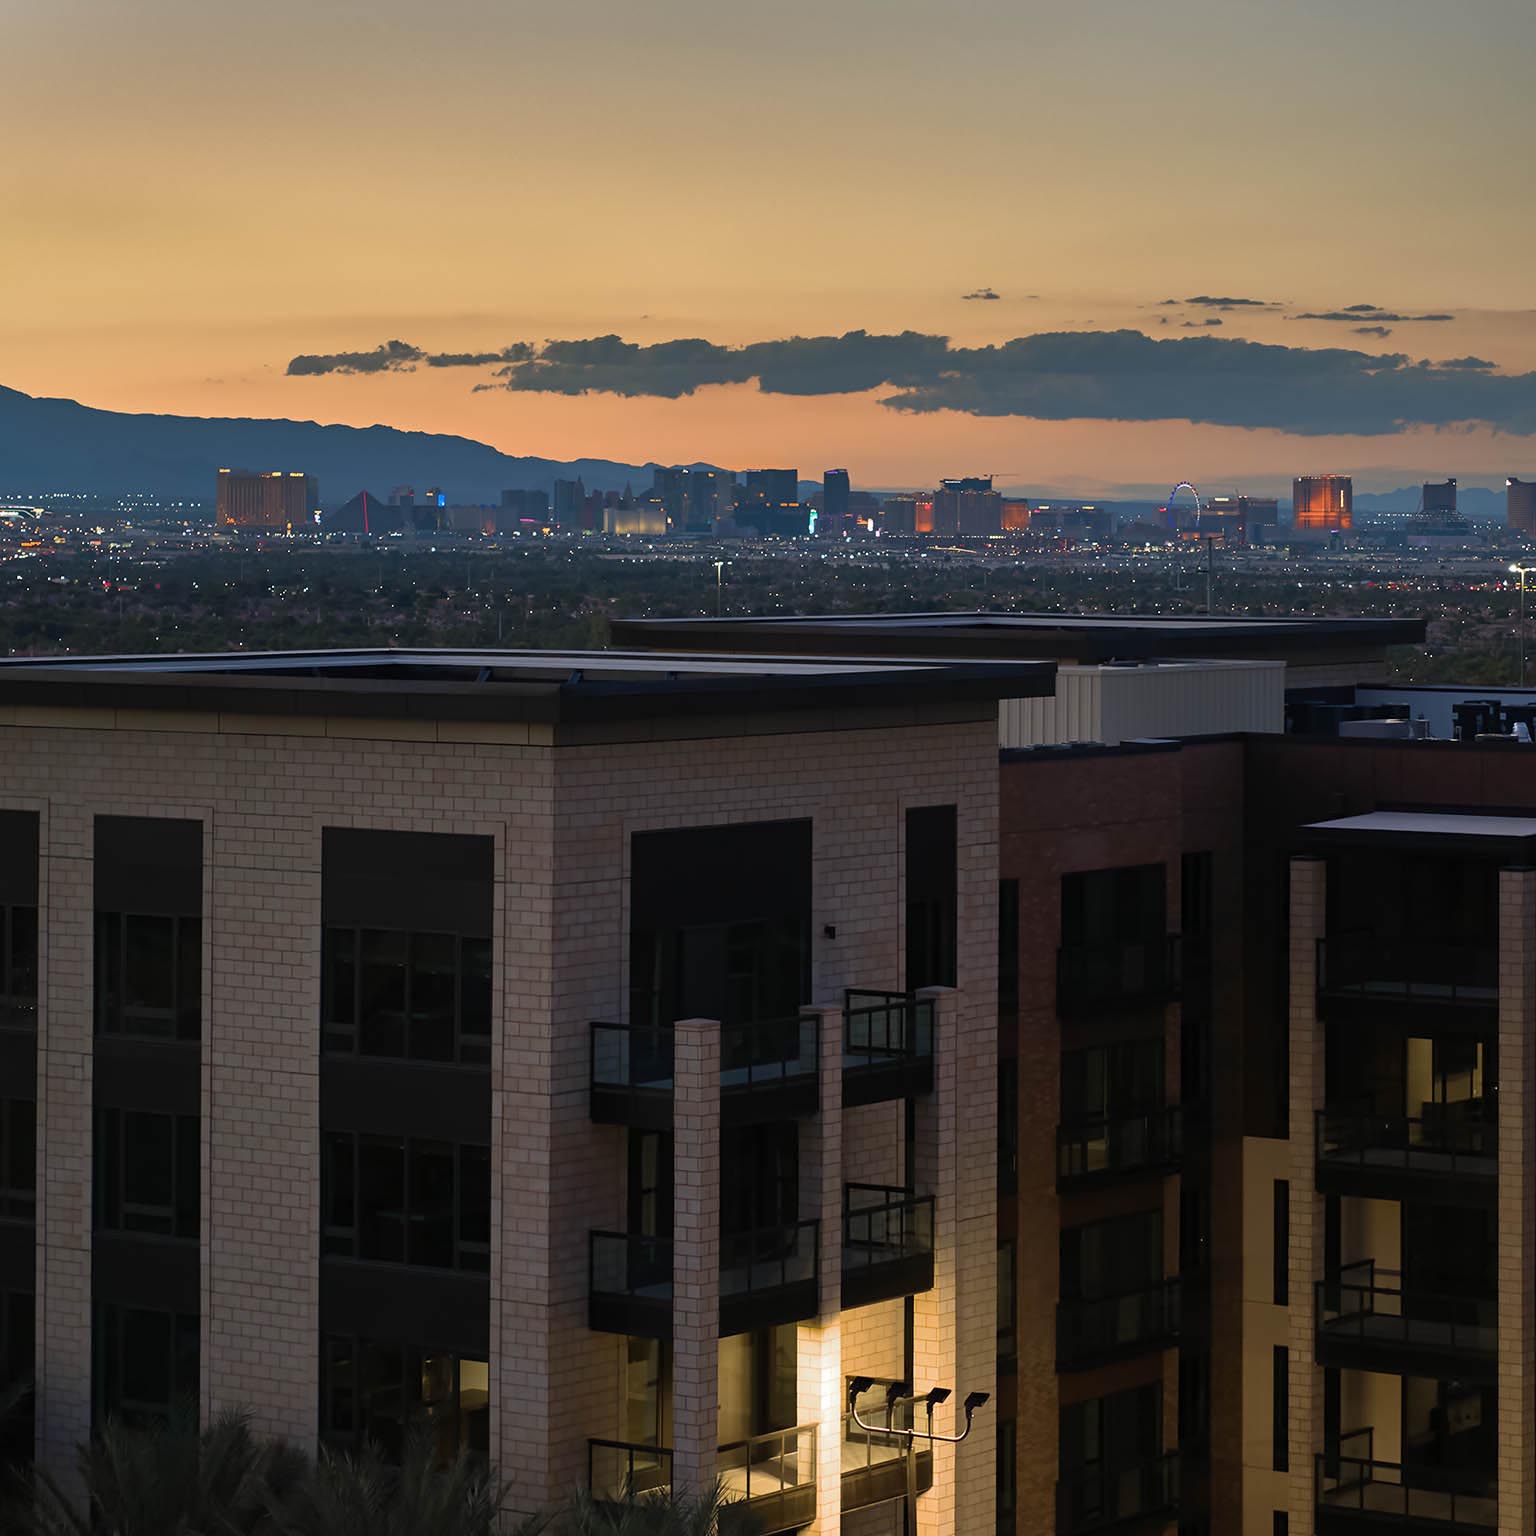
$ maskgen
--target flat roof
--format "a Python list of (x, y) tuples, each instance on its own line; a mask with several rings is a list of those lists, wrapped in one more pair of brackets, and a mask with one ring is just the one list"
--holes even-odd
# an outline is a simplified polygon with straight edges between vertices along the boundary
[(1457, 849), (1490, 857), (1536, 862), (1536, 817), (1512, 814), (1465, 813), (1454, 811), (1377, 810), (1372, 812), (1308, 824), (1299, 829), (1303, 841), (1310, 845), (1394, 846)]
[(1100, 662), (1116, 658), (1293, 656), (1423, 643), (1427, 620), (1414, 618), (1183, 616), (1096, 614), (1040, 614), (982, 611), (887, 614), (614, 620), (611, 631), (617, 643), (681, 650), (699, 648), (797, 653), (814, 650), (880, 654), (918, 650), (928, 656), (1011, 657)]
[(0, 659), (0, 706), (317, 715), (563, 722), (632, 721), (653, 718), (925, 706), (971, 706), (981, 719), (1003, 698), (1053, 695), (1054, 664), (1016, 661), (956, 662), (923, 658), (898, 661), (860, 657), (760, 657), (662, 652), (409, 649), (381, 649)]

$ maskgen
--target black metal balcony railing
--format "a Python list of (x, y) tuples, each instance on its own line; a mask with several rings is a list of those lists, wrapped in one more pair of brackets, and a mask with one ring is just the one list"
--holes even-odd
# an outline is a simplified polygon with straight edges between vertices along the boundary
[(935, 1007), (931, 999), (921, 999), (913, 994), (851, 989), (845, 993), (843, 1023), (843, 1100), (846, 1107), (932, 1092), (933, 1082), (934, 1030)]
[[(720, 1085), (723, 1113), (739, 1123), (761, 1118), (814, 1114), (817, 1107), (821, 1021), (815, 1013), (783, 1018), (720, 1026)], [(675, 1030), (673, 1026), (593, 1022), (590, 1027), (590, 1102), (593, 1121), (654, 1127), (670, 1126), (675, 1078)]]
[[(817, 1434), (815, 1425), (803, 1425), (720, 1446), (716, 1467), (726, 1510), (719, 1523), (724, 1534), (737, 1527), (765, 1536), (802, 1527), (815, 1520)], [(674, 1451), (666, 1447), (596, 1439), (588, 1441), (588, 1487), (594, 1497), (605, 1503), (665, 1502), (671, 1498), (674, 1470)], [(730, 1507), (747, 1505), (745, 1522), (731, 1519)]]
[(1165, 1347), (1178, 1337), (1181, 1319), (1181, 1284), (1177, 1276), (1152, 1285), (1115, 1295), (1059, 1302), (1057, 1309), (1057, 1369), (1080, 1369)]
[(673, 1287), (673, 1247), (669, 1238), (610, 1231), (589, 1232), (589, 1324), (594, 1330), (626, 1333), (639, 1337), (667, 1337), (671, 1336)]
[(722, 1235), (720, 1243), (720, 1305), (722, 1334), (726, 1335), (803, 1320), (817, 1313), (820, 1221), (811, 1220)]
[(669, 1497), (673, 1481), (673, 1453), (669, 1448), (619, 1441), (594, 1439), (588, 1441), (588, 1464), (587, 1487), (595, 1497), (606, 1502), (627, 1503), (650, 1497), (663, 1498)]
[(1317, 940), (1317, 986), (1321, 995), (1339, 998), (1484, 1006), (1495, 1004), (1498, 996), (1498, 959), (1496, 946), (1388, 938), (1366, 933), (1339, 933)]
[(898, 1187), (847, 1183), (844, 1194), (842, 1261), (842, 1305), (847, 1308), (927, 1291), (933, 1286), (934, 1242), (934, 1197), (916, 1195)]
[(1059, 1189), (1080, 1180), (1174, 1171), (1179, 1165), (1182, 1153), (1183, 1120), (1181, 1106), (1170, 1105), (1137, 1114), (1109, 1117), (1085, 1117), (1057, 1127), (1057, 1184)]
[(1377, 1268), (1374, 1259), (1353, 1263), (1315, 1283), (1318, 1351), (1320, 1364), (1349, 1364), (1343, 1353), (1363, 1362), (1377, 1355), (1392, 1362), (1392, 1371), (1472, 1377), (1491, 1371), (1496, 1345), (1497, 1302), (1492, 1298), (1402, 1290), (1399, 1272)]
[(1057, 1536), (1072, 1536), (1101, 1531), (1156, 1515), (1172, 1514), (1179, 1507), (1180, 1459), (1176, 1451), (1123, 1468), (1088, 1468), (1063, 1479), (1057, 1483)]
[[(760, 1435), (719, 1447), (718, 1471), (723, 1499), (727, 1506), (746, 1503), (750, 1529), (763, 1535), (802, 1528), (816, 1519), (817, 1430), (814, 1423)], [(730, 1521), (721, 1522), (728, 1530)]]
[[(726, 1335), (812, 1317), (816, 1312), (819, 1259), (819, 1221), (812, 1220), (720, 1236), (719, 1296), (721, 1333)], [(671, 1337), (674, 1251), (672, 1239), (612, 1231), (589, 1232), (589, 1324), (594, 1330), (646, 1337)]]
[(1316, 1112), (1317, 1160), (1320, 1168), (1351, 1169), (1364, 1173), (1411, 1174), (1491, 1180), (1497, 1173), (1496, 1125), (1494, 1121), (1449, 1113), (1436, 1117), (1397, 1117), (1324, 1110)]
[[(905, 1497), (907, 1485), (908, 1430), (913, 1426), (913, 1403), (899, 1401), (892, 1410), (887, 1389), (896, 1388), (900, 1396), (910, 1396), (910, 1386), (889, 1379), (875, 1378), (857, 1402), (858, 1417), (868, 1424), (888, 1427), (865, 1430), (851, 1412), (843, 1417), (841, 1506), (845, 1512)], [(931, 1445), (920, 1442), (910, 1447), (917, 1493), (927, 1492), (933, 1486), (933, 1457)]]
[(1496, 1530), (1497, 1526), (1496, 1470), (1491, 1466), (1484, 1475), (1465, 1469), (1410, 1467), (1374, 1459), (1372, 1429), (1342, 1435), (1336, 1446), (1314, 1456), (1315, 1501), (1325, 1529), (1389, 1530), (1395, 1527), (1413, 1530), (1443, 1528), (1451, 1534)]
[(1068, 946), (1058, 949), (1056, 1003), (1057, 1015), (1064, 1019), (1086, 1018), (1125, 1009), (1158, 1007), (1173, 1000), (1180, 994), (1182, 950), (1179, 935), (1166, 935), (1143, 940)]

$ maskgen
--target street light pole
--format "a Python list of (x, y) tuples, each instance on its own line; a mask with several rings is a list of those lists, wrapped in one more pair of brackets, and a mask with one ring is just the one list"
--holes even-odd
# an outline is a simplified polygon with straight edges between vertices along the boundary
[(1519, 634), (1520, 654), (1519, 685), (1522, 689), (1526, 687), (1527, 667), (1526, 619), (1526, 577), (1534, 567), (1513, 563), (1508, 567), (1509, 573), (1519, 575)]
[[(859, 1415), (857, 1399), (873, 1385), (872, 1378), (850, 1378), (847, 1385), (848, 1410), (856, 1425), (870, 1434), (906, 1436), (906, 1494), (903, 1524), (904, 1536), (917, 1536), (915, 1443), (920, 1439), (930, 1443), (960, 1444), (971, 1431), (974, 1413), (989, 1400), (989, 1393), (974, 1391), (963, 1402), (964, 1425), (959, 1434), (945, 1435), (933, 1432), (933, 1411), (953, 1395), (949, 1388), (936, 1387), (921, 1395), (903, 1395), (898, 1384), (889, 1388), (887, 1398), (887, 1426), (867, 1425)], [(895, 1409), (902, 1404), (912, 1405), (912, 1423), (903, 1430), (895, 1426)], [(919, 1401), (926, 1404), (927, 1431), (916, 1428), (916, 1406)]]
[(723, 615), (723, 570), (725, 562), (717, 559), (714, 563), (717, 574), (717, 619)]

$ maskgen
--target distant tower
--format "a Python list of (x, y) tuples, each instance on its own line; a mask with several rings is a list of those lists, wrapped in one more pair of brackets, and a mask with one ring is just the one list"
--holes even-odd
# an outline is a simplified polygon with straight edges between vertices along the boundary
[(851, 531), (849, 524), (850, 516), (850, 482), (848, 470), (842, 468), (825, 470), (823, 481), (822, 513), (819, 526), (823, 533), (833, 536), (841, 536)]
[(1507, 524), (1511, 530), (1530, 536), (1536, 536), (1536, 482), (1523, 481), (1516, 477), (1508, 477), (1506, 484), (1506, 506)]
[(1345, 475), (1323, 474), (1295, 478), (1293, 485), (1293, 527), (1299, 531), (1348, 531), (1352, 526), (1352, 477)]

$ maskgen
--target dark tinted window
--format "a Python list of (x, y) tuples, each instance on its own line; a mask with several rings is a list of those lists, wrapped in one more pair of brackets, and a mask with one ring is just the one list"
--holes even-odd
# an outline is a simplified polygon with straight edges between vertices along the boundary
[(1165, 1100), (1164, 1071), (1164, 1047), (1162, 1039), (1149, 1037), (1061, 1053), (1061, 1118), (1064, 1123), (1097, 1118), (1111, 1119), (1146, 1112), (1161, 1106)]
[(1061, 942), (1064, 947), (1091, 947), (1160, 941), (1166, 930), (1166, 871), (1160, 864), (1068, 873), (1061, 878)]
[(1161, 1211), (1148, 1211), (1063, 1229), (1060, 1238), (1060, 1294), (1064, 1300), (1114, 1295), (1146, 1288), (1163, 1278), (1163, 1228)]
[(96, 1229), (195, 1241), (199, 1230), (199, 1121), (197, 1117), (113, 1109), (98, 1109), (95, 1116), (96, 1160), (93, 1175)]
[(34, 1027), (36, 1019), (38, 952), (37, 948), (38, 928), (37, 912), (34, 906), (0, 906), (0, 1027)]
[(490, 1063), (491, 947), (489, 939), (464, 938), (453, 934), (329, 927), (324, 930), (322, 955), (324, 1048), (330, 1052), (387, 1058), (485, 1065)]
[(409, 1425), (425, 1425), (441, 1461), (448, 1462), (462, 1452), (481, 1458), (489, 1453), (488, 1362), (396, 1344), (332, 1335), (322, 1340), (321, 1367), (322, 1438), (334, 1448), (359, 1450), (370, 1442), (390, 1461), (398, 1461)]
[(336, 1257), (483, 1272), (489, 1269), (490, 1195), (489, 1148), (424, 1139), (391, 1138), (346, 1132), (327, 1134), (323, 1140), (322, 1172), (323, 1254)]
[(956, 986), (957, 977), (957, 833), (956, 806), (942, 805), (909, 809), (906, 815), (906, 987), (911, 990), (927, 986)]
[(36, 1120), (34, 1103), (28, 1100), (0, 1100), (0, 1220), (30, 1222), (35, 1219), (36, 1197)]
[(140, 1308), (105, 1306), (96, 1308), (96, 1415), (98, 1424), (111, 1416), (142, 1427), (169, 1422), (173, 1414), (189, 1416), (195, 1422), (198, 1386), (199, 1322), (194, 1315)]
[(197, 1040), (201, 1033), (201, 924), (199, 918), (140, 913), (99, 911), (95, 918), (96, 1028), (99, 1033), (165, 1040)]
[(8, 1467), (20, 1468), (29, 1462), (32, 1456), (34, 1435), (33, 1400), (31, 1391), (21, 1389), (14, 1398), (9, 1395), (11, 1389), (22, 1388), (33, 1379), (35, 1353), (34, 1298), (29, 1292), (0, 1292), (0, 1479)]

